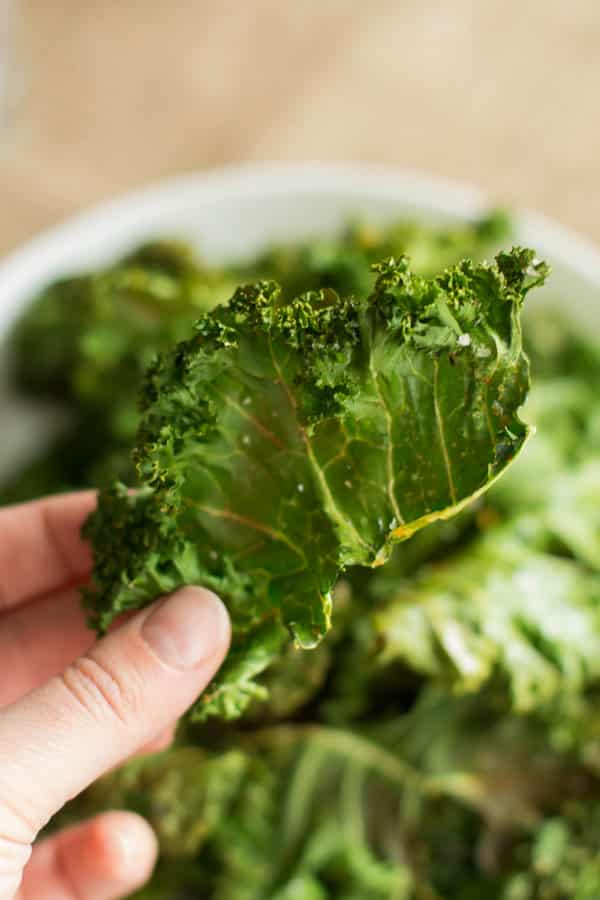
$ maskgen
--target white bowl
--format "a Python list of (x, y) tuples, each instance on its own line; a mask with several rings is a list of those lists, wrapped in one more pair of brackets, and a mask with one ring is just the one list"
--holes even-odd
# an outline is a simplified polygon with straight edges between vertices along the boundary
[[(217, 261), (239, 259), (253, 255), (267, 245), (331, 233), (350, 219), (363, 218), (377, 222), (413, 216), (431, 222), (466, 220), (478, 215), (494, 202), (474, 190), (419, 174), (365, 166), (302, 165), (235, 168), (212, 173), (183, 176), (130, 194), (52, 228), (6, 258), (0, 266), (0, 340), (36, 292), (53, 278), (107, 263), (150, 236), (179, 236), (195, 245), (206, 259)], [(600, 317), (600, 252), (592, 244), (537, 214), (516, 212), (516, 242), (531, 246), (554, 266), (550, 287), (539, 294), (537, 302), (569, 304), (569, 313), (589, 327), (597, 327)], [(2, 436), (0, 474), (5, 474), (47, 441), (56, 421), (52, 413), (34, 404), (21, 402), (12, 395), (0, 368), (0, 432)]]

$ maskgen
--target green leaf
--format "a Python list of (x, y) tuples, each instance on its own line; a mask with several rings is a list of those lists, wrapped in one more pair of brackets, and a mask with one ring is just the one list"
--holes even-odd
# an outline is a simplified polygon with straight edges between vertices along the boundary
[(588, 379), (560, 377), (537, 382), (526, 404), (525, 414), (537, 430), (536, 438), (525, 447), (517, 463), (494, 487), (489, 496), (491, 502), (507, 517), (528, 515), (534, 525), (542, 542), (553, 548), (558, 545), (592, 569), (600, 567), (600, 465), (596, 459), (599, 434), (596, 391)]
[(272, 250), (258, 259), (224, 269), (203, 264), (191, 247), (178, 242), (159, 240), (145, 244), (110, 266), (64, 279), (44, 289), (20, 319), (11, 340), (14, 357), (12, 373), (19, 387), (32, 395), (68, 407), (69, 427), (49, 449), (40, 447), (40, 456), (7, 486), (0, 484), (0, 502), (11, 503), (70, 488), (105, 485), (116, 478), (132, 483), (135, 479), (129, 455), (139, 420), (137, 397), (144, 371), (155, 354), (187, 336), (197, 316), (228, 298), (238, 283), (267, 278), (281, 282), (289, 298), (310, 289), (333, 288), (343, 294), (369, 294), (376, 280), (370, 264), (380, 258), (409, 254), (419, 274), (434, 274), (464, 257), (481, 259), (510, 235), (506, 215), (493, 212), (469, 223), (436, 226), (407, 221), (379, 226), (357, 223), (329, 240), (321, 238)]
[(216, 755), (194, 746), (179, 746), (162, 753), (136, 758), (97, 781), (62, 813), (62, 825), (90, 816), (100, 810), (127, 808), (136, 811), (150, 822), (157, 836), (163, 858), (181, 860), (195, 857), (216, 828), (227, 815), (229, 807), (247, 776), (251, 760), (241, 751), (231, 749)]
[(307, 294), (285, 303), (272, 282), (239, 289), (228, 304), (198, 321), (195, 336), (158, 361), (149, 374), (145, 389), (145, 410), (136, 453), (143, 490), (131, 496), (123, 487), (104, 493), (86, 531), (95, 552), (95, 589), (86, 596), (97, 626), (103, 631), (120, 612), (140, 606), (183, 584), (200, 583), (217, 590), (227, 601), (234, 624), (234, 650), (221, 676), (197, 708), (197, 714), (237, 715), (254, 695), (249, 685), (279, 652), (286, 630), (302, 648), (315, 647), (330, 627), (332, 586), (346, 566), (381, 566), (393, 546), (433, 521), (449, 518), (486, 490), (520, 450), (529, 432), (517, 415), (528, 388), (528, 365), (521, 348), (520, 309), (526, 291), (546, 274), (531, 252), (516, 249), (493, 265), (463, 263), (431, 281), (412, 275), (406, 260), (381, 263), (375, 291), (367, 298), (341, 298), (329, 291)]
[(476, 692), (498, 675), (508, 683), (514, 707), (520, 713), (546, 708), (557, 696), (576, 695), (600, 676), (600, 580), (573, 561), (539, 552), (519, 538), (516, 523), (490, 532), (444, 565), (427, 569), (413, 580), (407, 581), (374, 617), (375, 633), (382, 646), (380, 661), (383, 665), (397, 659), (420, 672), (450, 685), (458, 692)]
[(560, 816), (550, 818), (541, 825), (530, 844), (521, 849), (521, 857), (525, 856), (527, 870), (511, 876), (501, 900), (535, 900), (542, 897), (552, 900), (595, 900), (600, 891), (600, 869), (598, 831), (600, 820), (598, 801), (594, 799), (579, 803), (564, 804)]
[(57, 281), (46, 288), (19, 322), (15, 330), (16, 378), (21, 387), (37, 395), (48, 396), (110, 418), (117, 430), (119, 417), (124, 418), (126, 409), (131, 421), (120, 423), (128, 436), (133, 437), (137, 423), (135, 396), (145, 369), (157, 351), (184, 337), (195, 317), (227, 297), (233, 286), (218, 270), (209, 271), (200, 264), (186, 245), (163, 241), (144, 245), (110, 267)]
[(363, 295), (372, 292), (375, 280), (371, 266), (383, 258), (409, 256), (413, 270), (420, 275), (433, 276), (464, 258), (479, 260), (490, 257), (510, 236), (511, 224), (505, 212), (497, 210), (472, 221), (463, 223), (454, 222), (450, 225), (425, 223), (418, 221), (402, 221), (380, 225), (370, 222), (353, 223), (338, 235), (297, 244), (275, 247), (250, 265), (238, 267), (237, 272), (246, 281), (261, 277), (275, 280), (282, 284), (285, 295), (290, 298), (310, 290), (330, 288), (342, 295)]

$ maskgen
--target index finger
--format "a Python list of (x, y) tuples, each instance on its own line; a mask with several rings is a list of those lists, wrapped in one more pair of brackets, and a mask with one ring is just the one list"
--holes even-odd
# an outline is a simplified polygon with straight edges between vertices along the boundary
[(83, 580), (91, 571), (92, 563), (91, 551), (81, 537), (81, 527), (96, 503), (96, 494), (93, 490), (51, 497), (0, 509), (0, 613), (42, 594), (47, 594)]

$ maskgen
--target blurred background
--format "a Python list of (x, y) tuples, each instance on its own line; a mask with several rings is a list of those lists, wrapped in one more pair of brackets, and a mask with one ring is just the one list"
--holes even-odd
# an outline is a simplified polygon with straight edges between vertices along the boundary
[[(181, 0), (14, 0), (17, 20), (9, 39), (5, 21), (0, 26), (0, 108), (3, 118), (0, 146), (0, 254), (46, 226), (94, 203), (166, 175), (231, 163), (272, 160), (348, 160), (390, 164), (431, 172), (481, 187), (502, 202), (537, 208), (600, 240), (600, 121), (597, 110), (600, 85), (600, 3), (596, 0), (374, 0), (364, 4), (347, 0), (247, 0), (239, 3)], [(10, 0), (0, 0), (4, 20), (9, 16)]]

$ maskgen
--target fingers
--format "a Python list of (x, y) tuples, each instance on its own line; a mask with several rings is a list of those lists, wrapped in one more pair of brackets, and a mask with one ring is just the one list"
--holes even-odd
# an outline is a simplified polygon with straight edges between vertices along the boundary
[(84, 578), (91, 569), (91, 552), (80, 536), (81, 526), (96, 504), (95, 492), (84, 492), (53, 497), (0, 510), (0, 612), (41, 594), (48, 594)]
[(185, 588), (141, 613), (101, 641), (62, 674), (0, 713), (0, 852), (10, 853), (10, 848), (31, 841), (46, 821), (67, 801), (103, 773), (142, 747), (180, 716), (210, 682), (224, 658), (229, 642), (229, 620), (223, 604), (211, 593), (197, 588)]
[[(19, 607), (0, 619), (0, 659), (2, 663), (2, 677), (0, 681), (0, 710), (36, 688), (64, 670), (67, 665), (91, 648), (95, 640), (95, 635), (87, 626), (81, 606), (81, 599), (78, 590), (67, 590)], [(173, 723), (139, 751), (144, 754), (157, 752), (166, 749), (173, 741), (177, 723)], [(136, 613), (131, 613), (121, 619), (121, 624), (131, 619)]]
[(41, 842), (34, 848), (31, 860), (25, 872), (18, 900), (108, 900), (117, 900), (128, 895), (142, 885), (149, 878), (157, 856), (157, 841), (149, 825), (137, 815), (124, 812), (112, 812), (66, 830)]
[(31, 603), (19, 606), (0, 618), (0, 709), (18, 699), (59, 673), (70, 663), (89, 649), (96, 638), (86, 624), (79, 593), (75, 588), (48, 596)]

